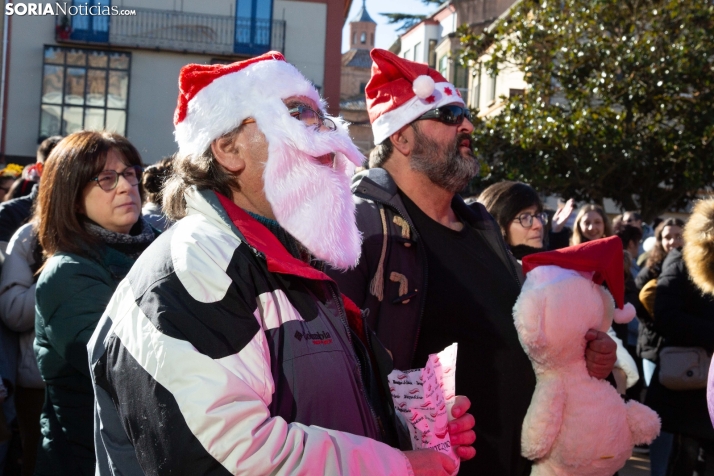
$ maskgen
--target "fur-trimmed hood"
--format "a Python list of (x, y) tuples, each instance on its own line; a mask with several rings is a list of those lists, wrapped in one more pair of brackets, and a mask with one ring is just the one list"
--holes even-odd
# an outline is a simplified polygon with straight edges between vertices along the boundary
[(689, 220), (685, 227), (684, 234), (685, 244), (683, 250), (683, 257), (692, 280), (703, 292), (714, 295), (714, 199), (707, 199), (697, 203)]

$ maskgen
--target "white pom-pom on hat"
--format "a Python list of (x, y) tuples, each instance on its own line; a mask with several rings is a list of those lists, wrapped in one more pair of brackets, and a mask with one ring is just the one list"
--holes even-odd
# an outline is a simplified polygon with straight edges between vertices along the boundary
[(432, 95), (435, 89), (435, 82), (430, 76), (426, 75), (419, 75), (413, 82), (413, 86), (412, 88), (415, 95), (421, 99), (425, 99)]

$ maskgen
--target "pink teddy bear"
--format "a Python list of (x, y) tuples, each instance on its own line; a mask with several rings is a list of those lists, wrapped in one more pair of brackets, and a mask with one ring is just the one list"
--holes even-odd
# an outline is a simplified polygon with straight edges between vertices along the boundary
[[(535, 391), (522, 428), (521, 446), (523, 456), (534, 461), (531, 475), (566, 476), (610, 476), (623, 467), (636, 444), (648, 444), (660, 433), (660, 419), (653, 410), (635, 401), (625, 403), (614, 387), (606, 381), (595, 379), (588, 374), (584, 355), (586, 344), (585, 335), (590, 328), (607, 332), (613, 321), (626, 324), (636, 315), (631, 304), (624, 305), (624, 277), (622, 247), (618, 236), (550, 252), (534, 254), (525, 258), (523, 264), (527, 277), (514, 309), (515, 324), (522, 346), (532, 362), (537, 379)], [(599, 284), (606, 281), (612, 294)], [(617, 309), (612, 295), (619, 303)]]

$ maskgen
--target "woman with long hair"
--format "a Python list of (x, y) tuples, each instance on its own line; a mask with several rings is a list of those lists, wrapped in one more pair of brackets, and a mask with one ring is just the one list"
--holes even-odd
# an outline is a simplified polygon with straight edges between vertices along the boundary
[(574, 223), (573, 235), (571, 239), (571, 245), (575, 245), (598, 239), (608, 237), (613, 235), (611, 223), (603, 208), (594, 204), (586, 204), (579, 210)]
[(682, 247), (684, 243), (683, 238), (684, 223), (681, 219), (675, 218), (669, 218), (662, 221), (655, 229), (654, 234), (655, 240), (655, 244), (649, 253), (645, 265), (637, 276), (636, 280), (636, 284), (639, 290), (649, 281), (658, 278), (661, 272), (662, 265), (668, 253), (674, 249)]
[(122, 280), (138, 257), (155, 238), (157, 232), (141, 218), (141, 182), (142, 164), (138, 151), (123, 137), (112, 133), (81, 131), (68, 136), (57, 145), (44, 169), (34, 217), (34, 227), (46, 258), (36, 286), (36, 329), (35, 352), (40, 373), (46, 384), (45, 401), (41, 419), (42, 439), (35, 470), (36, 475), (89, 475), (95, 473), (95, 460), (93, 430), (93, 392), (86, 346), (118, 283)]

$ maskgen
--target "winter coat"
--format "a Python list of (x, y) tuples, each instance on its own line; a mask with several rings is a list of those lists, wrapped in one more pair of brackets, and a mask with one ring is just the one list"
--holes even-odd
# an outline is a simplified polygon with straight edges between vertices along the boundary
[(111, 247), (100, 245), (97, 260), (60, 251), (48, 259), (39, 277), (36, 288), (36, 329), (35, 352), (40, 372), (46, 383), (45, 402), (41, 418), (42, 439), (35, 470), (37, 475), (93, 475), (95, 470), (93, 427), (94, 394), (91, 380), (86, 346), (116, 287), (129, 271), (135, 260)]
[[(142, 256), (115, 293), (89, 345), (91, 371), (94, 378), (97, 407), (95, 432), (99, 474), (268, 474), (407, 474), (407, 460), (401, 452), (377, 440), (384, 436), (380, 426), (391, 426), (384, 418), (384, 409), (373, 404), (381, 395), (377, 380), (385, 387), (391, 361), (385, 350), (366, 332), (358, 308), (342, 299), (334, 283), (323, 273), (290, 255), (273, 233), (229, 200), (210, 191), (190, 190), (185, 194), (189, 214), (167, 230)], [(373, 364), (379, 368), (380, 378), (375, 375)]]
[(31, 224), (25, 224), (12, 236), (7, 250), (7, 254), (0, 277), (0, 318), (7, 328), (17, 333), (19, 342), (19, 359), (17, 371), (17, 385), (21, 387), (40, 389), (45, 387), (37, 365), (33, 347), (35, 336), (35, 300), (36, 272), (38, 268), (36, 248), (38, 244)]
[(31, 215), (32, 211), (32, 207), (39, 191), (39, 184), (35, 184), (30, 194), (22, 197), (16, 198), (0, 204), (0, 242), (9, 242), (11, 237), (21, 226), (27, 222)]
[[(418, 343), (427, 293), (428, 257), (420, 235), (406, 209), (394, 181), (386, 170), (374, 167), (353, 177), (352, 190), (357, 209), (357, 226), (363, 234), (362, 253), (357, 267), (346, 272), (327, 270), (343, 292), (363, 309), (369, 325), (393, 355), (396, 369), (410, 369), (424, 364), (413, 360)], [(484, 325), (492, 334), (501, 357), (485, 356), (481, 367), (503, 378), (483, 381), (483, 398), (472, 394), (472, 412), (476, 417), (477, 450), (482, 457), (463, 466), (461, 474), (469, 474), (473, 471), (502, 476), (530, 474), (530, 463), (520, 456), (520, 430), (535, 384), (535, 377), (531, 365), (518, 340), (511, 312), (498, 316), (484, 316)], [(499, 284), (511, 288), (523, 282), (521, 268), (507, 249), (498, 225), (481, 203), (467, 205), (456, 195), (451, 204), (453, 210), (464, 223), (476, 232), (490, 249), (507, 270), (499, 276), (510, 275), (513, 281)], [(391, 279), (393, 273), (401, 275), (400, 283)], [(495, 300), (505, 298), (497, 294), (491, 297)], [(506, 306), (512, 308), (515, 300)], [(488, 413), (488, 419), (479, 417)], [(457, 389), (459, 371), (457, 367)]]
[[(639, 301), (639, 297), (635, 305), (638, 319), (640, 324), (638, 332), (637, 345), (637, 355), (642, 358), (653, 362), (657, 362), (659, 353), (663, 340), (662, 336), (657, 332), (654, 319)], [(635, 279), (635, 283), (638, 293), (646, 283), (660, 275), (662, 268), (662, 262), (653, 269), (644, 266), (640, 271)]]
[[(357, 209), (358, 228), (363, 234), (362, 254), (356, 268), (346, 273), (328, 269), (328, 273), (338, 283), (340, 290), (362, 308), (367, 310), (367, 321), (385, 346), (393, 354), (395, 369), (413, 369), (413, 358), (419, 333), (426, 294), (426, 251), (418, 244), (419, 236), (400, 198), (396, 184), (384, 169), (374, 167), (353, 177), (352, 188)], [(521, 268), (508, 250), (496, 222), (481, 204), (475, 202), (467, 206), (457, 194), (452, 201), (452, 207), (458, 215), (468, 221), (490, 245), (519, 284), (523, 281)], [(378, 272), (383, 273), (383, 299), (369, 292), (370, 284)], [(388, 274), (394, 269), (407, 278), (408, 292), (400, 295), (400, 282), (390, 281)]]
[[(705, 348), (710, 354), (714, 351), (714, 297), (703, 295), (690, 279), (680, 250), (672, 250), (665, 259), (658, 279), (655, 306), (655, 328), (664, 339), (663, 348), (670, 346), (699, 347)], [(659, 413), (662, 420), (662, 431), (703, 438), (714, 439), (714, 429), (709, 418), (706, 400), (706, 389), (683, 391), (668, 390), (659, 383), (659, 365), (655, 372), (647, 394), (645, 403)]]

